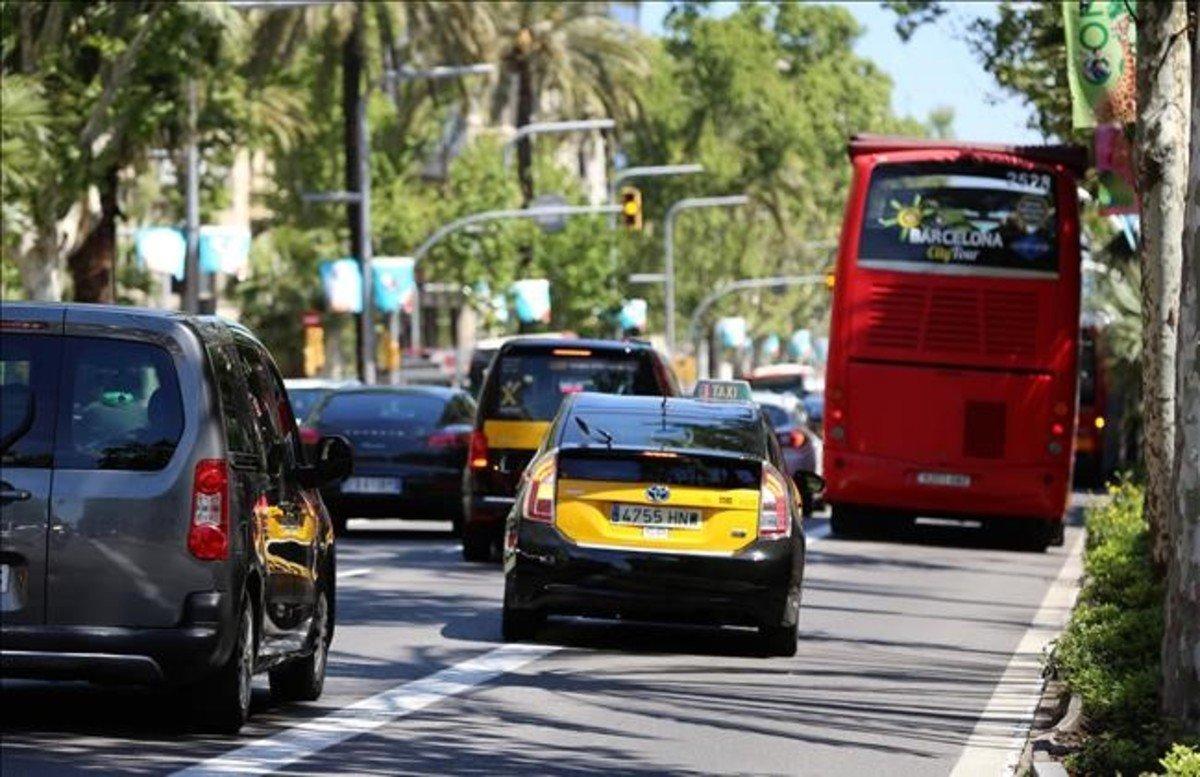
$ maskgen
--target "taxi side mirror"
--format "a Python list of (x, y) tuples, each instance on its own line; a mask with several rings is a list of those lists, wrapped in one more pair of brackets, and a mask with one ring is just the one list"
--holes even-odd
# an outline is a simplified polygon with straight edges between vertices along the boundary
[(796, 473), (794, 480), (802, 493), (808, 496), (814, 496), (820, 494), (825, 490), (826, 482), (823, 477), (812, 471), (803, 470)]

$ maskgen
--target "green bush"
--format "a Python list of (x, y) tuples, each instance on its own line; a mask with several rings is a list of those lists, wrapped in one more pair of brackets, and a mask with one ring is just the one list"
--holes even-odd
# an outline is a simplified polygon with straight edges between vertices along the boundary
[(1155, 580), (1149, 561), (1147, 526), (1142, 513), (1143, 490), (1126, 480), (1110, 488), (1111, 501), (1090, 511), (1087, 517), (1088, 541), (1085, 562), (1085, 581), (1069, 624), (1054, 653), (1052, 665), (1071, 691), (1080, 695), (1088, 727), (1081, 750), (1070, 758), (1068, 766), (1081, 774), (1137, 774), (1158, 768), (1158, 759), (1169, 739), (1157, 712), (1157, 689), (1160, 677), (1159, 654), (1163, 629), (1161, 584)]
[(1200, 777), (1200, 749), (1186, 746), (1182, 744), (1175, 744), (1172, 748), (1159, 762), (1165, 770), (1166, 777)]

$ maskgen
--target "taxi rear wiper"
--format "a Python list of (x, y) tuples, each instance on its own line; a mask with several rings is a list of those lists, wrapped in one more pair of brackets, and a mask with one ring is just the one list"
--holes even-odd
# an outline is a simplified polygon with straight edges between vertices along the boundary
[(576, 416), (574, 419), (581, 431), (586, 435), (602, 442), (611, 449), (614, 438), (612, 434), (599, 427), (593, 427), (588, 424), (580, 417)]

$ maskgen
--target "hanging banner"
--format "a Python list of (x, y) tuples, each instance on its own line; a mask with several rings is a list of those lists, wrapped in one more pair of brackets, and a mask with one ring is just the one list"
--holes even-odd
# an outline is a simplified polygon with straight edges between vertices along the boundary
[(168, 273), (179, 279), (183, 279), (185, 266), (186, 242), (183, 234), (179, 229), (172, 227), (147, 227), (139, 229), (135, 232), (135, 251), (139, 265), (153, 272)]
[(788, 353), (794, 359), (802, 361), (811, 359), (813, 355), (813, 341), (811, 331), (807, 329), (799, 329), (794, 332), (789, 339), (788, 344)]
[(646, 329), (648, 313), (648, 302), (641, 297), (624, 301), (619, 316), (619, 324), (622, 331), (627, 332), (634, 330), (643, 333)]
[(1116, 124), (1104, 124), (1096, 126), (1094, 138), (1095, 165), (1098, 173), (1098, 194), (1099, 212), (1103, 215), (1117, 215), (1138, 213), (1138, 206), (1132, 160), (1132, 150), (1123, 126)]
[(780, 338), (773, 333), (766, 336), (762, 341), (760, 347), (760, 355), (765, 360), (772, 361), (777, 359), (781, 351), (781, 343)]
[(716, 323), (715, 328), (718, 339), (723, 347), (738, 349), (745, 345), (747, 338), (747, 320), (743, 317), (728, 317), (719, 319)]
[(1068, 79), (1072, 102), (1073, 128), (1084, 129), (1107, 123), (1128, 124), (1136, 119), (1136, 73), (1135, 0), (1064, 0), (1062, 4), (1068, 63)]
[(390, 313), (400, 309), (411, 311), (414, 299), (415, 279), (415, 260), (410, 257), (375, 257), (372, 262), (372, 273), (375, 306), (380, 312)]
[(509, 291), (518, 320), (522, 323), (550, 323), (551, 317), (550, 282), (546, 279), (523, 279), (515, 282), (510, 286)]
[(240, 276), (248, 269), (251, 240), (250, 230), (240, 227), (207, 225), (200, 227), (199, 240), (199, 258), (201, 271), (207, 273), (221, 273)]
[(362, 276), (358, 262), (352, 258), (343, 258), (323, 261), (318, 265), (327, 305), (329, 312), (356, 313), (362, 312)]

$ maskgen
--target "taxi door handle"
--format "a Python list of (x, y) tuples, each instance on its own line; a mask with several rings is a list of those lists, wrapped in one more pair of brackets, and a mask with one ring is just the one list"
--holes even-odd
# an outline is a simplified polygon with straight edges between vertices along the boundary
[(21, 489), (17, 489), (5, 488), (0, 491), (0, 503), (7, 503), (17, 501), (26, 501), (30, 499), (32, 495), (30, 491)]

